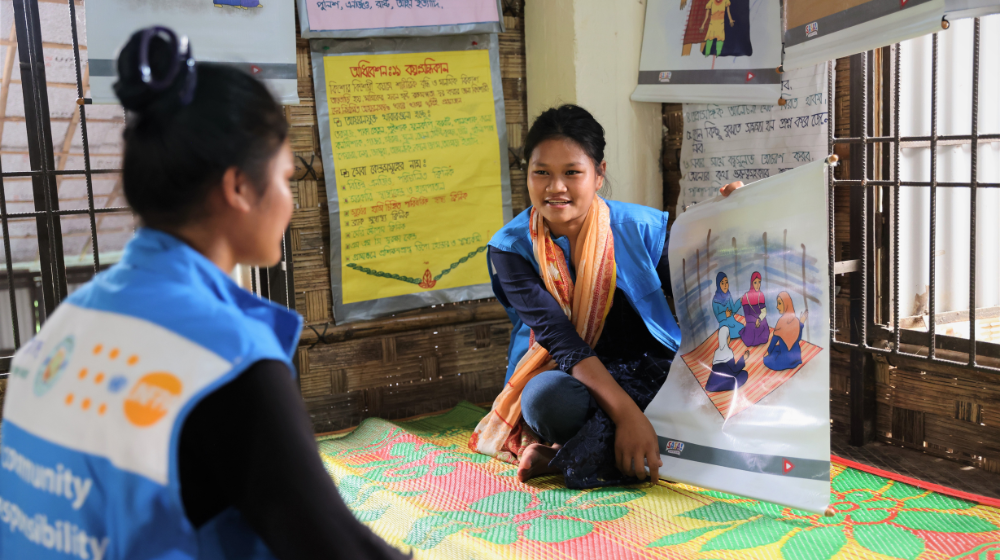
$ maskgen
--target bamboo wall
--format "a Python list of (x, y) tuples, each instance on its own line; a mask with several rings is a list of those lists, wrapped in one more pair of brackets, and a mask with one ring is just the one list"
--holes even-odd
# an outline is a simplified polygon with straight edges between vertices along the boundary
[[(300, 106), (287, 108), (293, 149), (300, 158), (293, 188), (296, 206), (291, 225), (291, 238), (296, 309), (305, 317), (306, 325), (297, 355), (302, 394), (317, 433), (355, 426), (363, 419), (374, 416), (393, 419), (444, 410), (463, 400), (488, 403), (500, 392), (504, 379), (510, 323), (501, 306), (493, 300), (436, 306), (383, 319), (337, 327), (333, 325), (329, 260), (329, 222), (318, 135), (308, 41), (298, 39), (298, 66)], [(519, 167), (521, 148), (527, 130), (523, 2), (505, 2), (504, 19), (507, 31), (499, 37), (501, 70), (509, 143), (514, 214), (527, 206), (526, 174)]]

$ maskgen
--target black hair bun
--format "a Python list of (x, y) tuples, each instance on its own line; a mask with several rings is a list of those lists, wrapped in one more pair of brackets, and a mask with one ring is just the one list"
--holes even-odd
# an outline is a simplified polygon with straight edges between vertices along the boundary
[[(170, 112), (180, 109), (182, 92), (189, 78), (186, 68), (177, 71), (173, 79), (165, 88), (157, 89), (143, 79), (141, 67), (142, 61), (141, 51), (144, 29), (133, 34), (121, 50), (117, 59), (118, 80), (113, 86), (114, 91), (123, 107), (130, 111), (141, 113), (154, 109)], [(157, 33), (150, 38), (147, 58), (153, 81), (162, 81), (170, 72), (171, 68), (178, 60), (177, 46)]]

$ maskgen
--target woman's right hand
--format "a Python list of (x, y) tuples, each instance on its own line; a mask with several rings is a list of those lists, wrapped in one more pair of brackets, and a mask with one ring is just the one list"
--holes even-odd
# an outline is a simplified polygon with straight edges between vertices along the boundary
[(761, 320), (758, 318), (756, 321), (756, 327), (759, 328), (761, 323)]
[(646, 479), (645, 465), (649, 465), (650, 479), (654, 483), (659, 479), (658, 470), (662, 463), (659, 451), (658, 438), (650, 422), (637, 406), (634, 410), (616, 423), (615, 446), (616, 463), (619, 470), (627, 476), (636, 476), (641, 481)]
[(726, 316), (727, 318), (731, 318), (732, 316), (732, 311), (728, 309), (726, 311)]

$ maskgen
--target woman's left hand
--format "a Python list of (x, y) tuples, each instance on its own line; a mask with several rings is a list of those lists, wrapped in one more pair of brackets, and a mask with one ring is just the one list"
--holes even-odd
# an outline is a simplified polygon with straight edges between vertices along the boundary
[(741, 181), (737, 181), (732, 183), (727, 184), (720, 189), (720, 193), (723, 197), (727, 197), (735, 191), (735, 190), (744, 186), (744, 183)]

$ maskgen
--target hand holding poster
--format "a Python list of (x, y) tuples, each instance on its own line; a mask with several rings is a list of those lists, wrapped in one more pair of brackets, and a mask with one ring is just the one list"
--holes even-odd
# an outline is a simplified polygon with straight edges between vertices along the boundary
[(826, 162), (817, 161), (738, 190), (729, 197), (705, 201), (679, 216), (671, 231), (670, 268), (682, 340), (666, 382), (645, 412), (659, 437), (664, 478), (777, 503), (816, 513), (824, 512), (830, 498), (828, 252)]
[[(488, 297), (491, 292), (484, 254), (488, 240), (510, 217), (510, 201), (505, 134), (496, 58), (496, 37), (476, 36), (471, 38), (419, 39), (407, 41), (450, 46), (453, 50), (375, 54), (331, 54), (331, 41), (312, 42), (317, 95), (324, 95), (319, 110), (325, 165), (334, 170), (326, 176), (331, 222), (331, 264), (335, 316), (340, 323), (438, 303)], [(339, 41), (337, 48), (355, 49), (360, 45)]]

